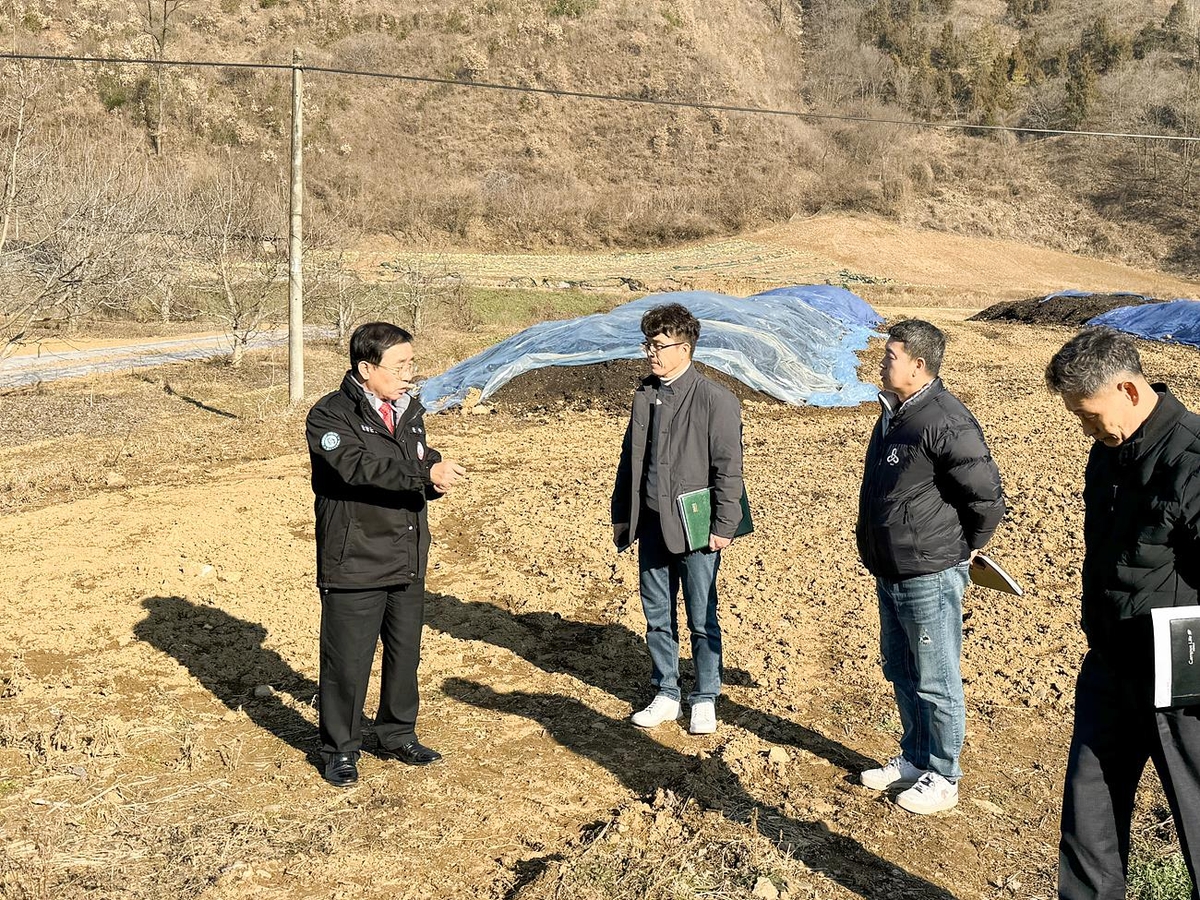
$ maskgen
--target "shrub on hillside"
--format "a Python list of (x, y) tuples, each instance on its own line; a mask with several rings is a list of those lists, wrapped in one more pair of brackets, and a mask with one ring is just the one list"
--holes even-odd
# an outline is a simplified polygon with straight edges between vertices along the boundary
[(598, 5), (598, 0), (549, 0), (546, 7), (546, 15), (561, 17), (580, 18)]

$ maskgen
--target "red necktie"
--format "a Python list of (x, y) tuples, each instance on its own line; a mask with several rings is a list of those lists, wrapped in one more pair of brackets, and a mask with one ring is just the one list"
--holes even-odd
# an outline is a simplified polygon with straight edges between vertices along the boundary
[(380, 408), (380, 414), (389, 433), (394, 433), (394, 429), (393, 408), (391, 404), (385, 402)]

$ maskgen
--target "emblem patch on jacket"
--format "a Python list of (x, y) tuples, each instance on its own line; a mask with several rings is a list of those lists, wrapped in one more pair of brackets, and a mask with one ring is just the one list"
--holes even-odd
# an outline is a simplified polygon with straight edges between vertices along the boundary
[(897, 465), (899, 462), (899, 456), (897, 447), (893, 446), (886, 460), (889, 465)]
[(321, 439), (321, 447), (326, 451), (331, 451), (339, 447), (341, 442), (340, 437), (337, 433), (332, 431), (324, 434)]
[(417, 455), (419, 460), (423, 460), (425, 456), (425, 447), (419, 440), (416, 445), (416, 449)]

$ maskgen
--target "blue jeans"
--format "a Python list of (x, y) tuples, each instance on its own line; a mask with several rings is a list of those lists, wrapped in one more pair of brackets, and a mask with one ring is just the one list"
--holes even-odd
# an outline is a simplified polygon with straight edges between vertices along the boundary
[(966, 562), (940, 572), (896, 581), (876, 578), (881, 624), (881, 649), (884, 675), (893, 686), (903, 730), (900, 746), (905, 758), (918, 767), (933, 771), (954, 782), (962, 775), (959, 759), (965, 735), (965, 708), (960, 663), (962, 640), (962, 598), (970, 576)]
[(681, 695), (678, 670), (679, 643), (677, 595), (681, 586), (696, 675), (695, 689), (688, 698), (691, 703), (714, 700), (720, 693), (722, 657), (721, 631), (718, 623), (716, 580), (721, 553), (699, 550), (683, 554), (671, 553), (664, 544), (657, 515), (643, 509), (644, 520), (639, 523), (639, 583), (641, 599), (647, 624), (646, 640), (652, 663), (652, 684), (658, 693), (679, 701)]

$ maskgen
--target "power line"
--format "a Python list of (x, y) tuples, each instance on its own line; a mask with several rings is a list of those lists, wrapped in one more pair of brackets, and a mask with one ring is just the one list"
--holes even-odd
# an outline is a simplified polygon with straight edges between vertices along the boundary
[(237, 61), (181, 60), (8, 53), (0, 51), (0, 59), (97, 64), (140, 65), (191, 68), (218, 68), (290, 71), (296, 67), (306, 72), (495, 91), (612, 103), (632, 104), (823, 121), (834, 121), (949, 130), (999, 132), (1047, 136), (1065, 136), (1148, 140), (1183, 143), (1200, 142), (1200, 136), (1129, 132), (1078, 130), (873, 117), (738, 105), (639, 97), (617, 94), (517, 85), (334, 67)]

